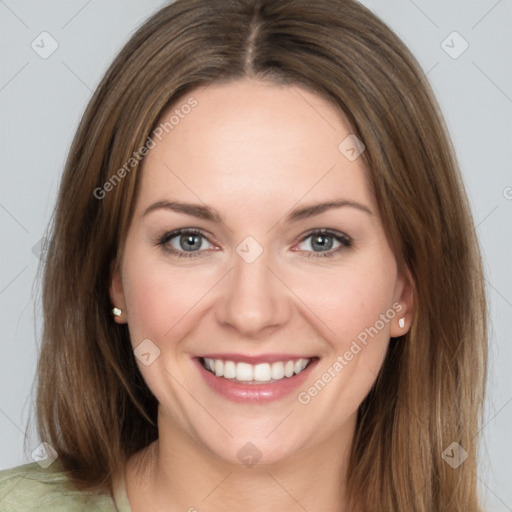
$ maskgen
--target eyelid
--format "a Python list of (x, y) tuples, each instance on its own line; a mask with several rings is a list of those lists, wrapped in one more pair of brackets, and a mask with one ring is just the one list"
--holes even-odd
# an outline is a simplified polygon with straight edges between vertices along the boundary
[(336, 240), (340, 245), (339, 247), (325, 251), (318, 252), (312, 251), (306, 251), (298, 249), (291, 249), (297, 252), (304, 252), (308, 253), (308, 257), (332, 257), (345, 250), (347, 250), (353, 247), (354, 240), (350, 236), (343, 232), (328, 228), (317, 228), (311, 230), (304, 234), (298, 242), (294, 246), (294, 247), (302, 243), (313, 235), (317, 234), (330, 236)]
[(332, 236), (335, 238), (341, 238), (349, 242), (353, 242), (353, 240), (350, 236), (343, 232), (336, 230), (328, 228), (316, 228), (310, 230), (301, 236), (300, 243), (311, 236), (311, 235), (319, 233), (320, 234), (324, 234)]
[[(214, 245), (216, 244), (210, 240), (210, 235), (206, 235), (204, 230), (197, 228), (180, 228), (163, 233), (157, 236), (154, 245), (160, 246), (163, 250), (178, 257), (183, 257), (194, 258), (204, 256), (203, 252), (212, 250), (185, 251), (167, 247), (169, 241), (183, 234), (194, 234), (202, 237), (211, 244)], [(340, 247), (323, 252), (297, 250), (291, 249), (295, 252), (304, 252), (309, 253), (307, 257), (329, 257), (349, 248), (353, 245), (353, 239), (345, 233), (329, 228), (314, 228), (303, 234), (298, 242), (293, 245), (295, 246), (303, 242), (313, 235), (317, 234), (330, 236), (340, 243)], [(218, 250), (218, 246), (217, 248), (213, 250)]]
[(164, 232), (156, 237), (161, 241), (165, 238), (166, 239), (166, 243), (177, 236), (184, 234), (190, 233), (194, 234), (199, 235), (208, 240), (209, 240), (209, 235), (207, 236), (203, 230), (196, 228), (180, 228), (173, 230)]
[(183, 234), (192, 234), (199, 235), (211, 244), (214, 245), (216, 244), (210, 240), (210, 235), (206, 235), (204, 230), (196, 228), (179, 228), (174, 230), (164, 232), (157, 235), (154, 241), (154, 245), (159, 247), (164, 251), (175, 256), (180, 257), (196, 258), (202, 256), (205, 250), (197, 251), (186, 251), (178, 250), (173, 247), (168, 245), (171, 240)]

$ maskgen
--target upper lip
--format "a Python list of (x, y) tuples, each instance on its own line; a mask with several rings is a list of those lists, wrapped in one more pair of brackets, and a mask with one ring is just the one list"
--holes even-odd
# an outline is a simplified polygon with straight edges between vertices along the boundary
[(292, 360), (296, 361), (300, 359), (312, 359), (316, 356), (308, 356), (301, 354), (292, 354), (288, 353), (272, 354), (248, 355), (232, 353), (212, 353), (208, 354), (204, 354), (196, 357), (202, 358), (217, 359), (225, 361), (242, 362), (254, 365), (261, 363), (286, 362)]

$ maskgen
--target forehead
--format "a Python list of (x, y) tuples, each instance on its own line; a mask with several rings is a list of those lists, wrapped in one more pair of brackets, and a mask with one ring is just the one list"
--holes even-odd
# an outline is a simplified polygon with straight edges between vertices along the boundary
[(340, 110), (323, 98), (296, 85), (282, 85), (245, 79), (226, 83), (214, 83), (195, 89), (172, 105), (161, 117), (160, 139), (153, 137), (157, 145), (145, 157), (140, 197), (140, 209), (155, 200), (176, 199), (177, 193), (182, 200), (200, 200), (220, 207), (239, 204), (248, 209), (251, 205), (261, 210), (277, 203), (291, 206), (307, 195), (309, 200), (337, 198), (344, 196), (354, 200), (364, 200), (371, 204), (366, 172), (362, 158), (350, 161), (340, 149), (340, 144), (352, 134), (351, 128)]

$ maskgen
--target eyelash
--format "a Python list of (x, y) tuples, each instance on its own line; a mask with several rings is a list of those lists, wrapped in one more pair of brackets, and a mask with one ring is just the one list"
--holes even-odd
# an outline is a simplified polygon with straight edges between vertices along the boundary
[[(308, 257), (332, 257), (337, 254), (352, 247), (353, 240), (348, 236), (342, 233), (328, 229), (319, 229), (308, 232), (298, 243), (302, 243), (313, 235), (326, 235), (332, 237), (342, 245), (334, 249), (324, 252), (316, 253), (312, 251), (296, 251), (299, 252), (308, 252)], [(199, 230), (192, 228), (182, 228), (164, 234), (158, 237), (155, 244), (160, 247), (166, 252), (178, 257), (189, 258), (199, 257), (199, 251), (190, 251), (192, 252), (181, 251), (171, 248), (167, 245), (173, 238), (185, 234), (191, 234), (200, 236), (208, 240), (204, 233)]]

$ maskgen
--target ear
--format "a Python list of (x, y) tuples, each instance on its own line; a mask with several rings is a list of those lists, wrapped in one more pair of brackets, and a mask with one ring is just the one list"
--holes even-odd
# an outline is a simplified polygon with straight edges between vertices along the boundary
[(110, 279), (109, 293), (112, 305), (112, 308), (118, 308), (122, 313), (118, 316), (114, 315), (114, 319), (116, 323), (123, 324), (127, 322), (126, 302), (124, 296), (121, 274), (119, 266), (116, 262), (113, 262), (111, 266)]
[(390, 337), (400, 337), (408, 332), (413, 321), (415, 310), (415, 284), (409, 269), (400, 270), (395, 289), (395, 301), (393, 305), (396, 314), (391, 322)]

